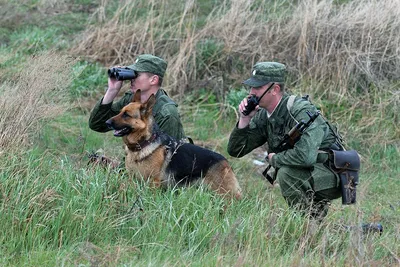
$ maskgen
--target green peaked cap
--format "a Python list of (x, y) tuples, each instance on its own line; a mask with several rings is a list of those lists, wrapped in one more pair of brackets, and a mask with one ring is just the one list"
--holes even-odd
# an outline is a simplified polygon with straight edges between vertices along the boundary
[(286, 72), (286, 65), (276, 62), (257, 62), (253, 67), (252, 72), (252, 76), (248, 79), (242, 83), (251, 87), (258, 87), (262, 86), (271, 82), (281, 82), (281, 83), (285, 82)]
[(128, 67), (128, 68), (138, 72), (147, 72), (155, 74), (163, 78), (167, 67), (167, 62), (161, 58), (150, 54), (144, 54), (139, 56), (138, 56), (134, 64), (129, 66)]

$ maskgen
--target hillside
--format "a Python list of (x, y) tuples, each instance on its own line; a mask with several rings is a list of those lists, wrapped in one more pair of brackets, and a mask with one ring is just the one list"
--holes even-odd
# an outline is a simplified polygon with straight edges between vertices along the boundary
[[(5, 0), (0, 5), (0, 108), (0, 242), (1, 266), (319, 266), (398, 266), (400, 262), (400, 201), (397, 194), (400, 190), (400, 89), (400, 6), (397, 0), (380, 1), (372, 0), (336, 1), (327, 0), (283, 1), (188, 1), (166, 0), (159, 1), (29, 0)], [(291, 94), (308, 95), (324, 116), (338, 126), (348, 148), (357, 150), (361, 154), (362, 165), (357, 205), (342, 206), (340, 199), (333, 202), (329, 214), (321, 224), (305, 219), (287, 207), (278, 186), (271, 187), (260, 174), (263, 168), (254, 164), (254, 159), (263, 163), (264, 147), (240, 159), (230, 157), (226, 151), (229, 135), (237, 120), (237, 106), (249, 91), (240, 83), (250, 74), (252, 66), (259, 61), (277, 61), (287, 64), (289, 75), (286, 86)], [(156, 191), (114, 169), (88, 164), (90, 154), (99, 153), (120, 161), (124, 155), (121, 140), (108, 133), (97, 133), (88, 128), (89, 111), (105, 92), (107, 85), (107, 69), (111, 66), (132, 64), (136, 56), (143, 53), (157, 54), (169, 62), (163, 87), (178, 104), (185, 132), (198, 144), (223, 154), (232, 165), (244, 193), (244, 199), (226, 207), (221, 199), (202, 187)], [(384, 234), (362, 233), (359, 226), (366, 222), (384, 225)]]

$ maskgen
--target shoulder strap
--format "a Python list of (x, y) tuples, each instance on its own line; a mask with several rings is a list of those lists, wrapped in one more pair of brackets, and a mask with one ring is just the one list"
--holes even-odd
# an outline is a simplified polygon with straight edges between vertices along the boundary
[(287, 103), (287, 108), (289, 112), (291, 112), (291, 108), (292, 108), (296, 97), (295, 95), (291, 95), (288, 100)]
[(291, 95), (288, 100), (287, 103), (287, 109), (289, 113), (289, 114), (296, 123), (298, 123), (298, 122), (294, 117), (291, 112), (291, 110), (293, 106), (296, 96), (295, 95)]

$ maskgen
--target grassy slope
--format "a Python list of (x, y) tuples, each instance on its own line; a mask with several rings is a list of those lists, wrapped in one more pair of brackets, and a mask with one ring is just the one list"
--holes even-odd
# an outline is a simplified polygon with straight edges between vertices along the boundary
[[(377, 154), (375, 159), (386, 168), (382, 171), (373, 170), (372, 164), (362, 172), (362, 184), (359, 191), (359, 202), (358, 206), (342, 207), (339, 200), (334, 202), (331, 212), (325, 222), (319, 227), (308, 227), (308, 223), (287, 209), (278, 189), (269, 187), (247, 160), (230, 159), (245, 191), (245, 200), (230, 207), (222, 214), (223, 202), (203, 190), (190, 189), (155, 192), (112, 171), (86, 167), (78, 140), (79, 134), (95, 147), (104, 146), (107, 138), (105, 150), (110, 152), (114, 138), (110, 135), (93, 138), (93, 134), (86, 130), (70, 131), (68, 139), (62, 141), (71, 151), (59, 150), (60, 139), (47, 139), (48, 152), (32, 151), (21, 158), (9, 158), (1, 176), (2, 194), (8, 197), (2, 204), (2, 252), (4, 264), (57, 265), (64, 261), (67, 265), (80, 263), (99, 262), (103, 264), (124, 263), (146, 265), (173, 264), (214, 265), (220, 263), (224, 265), (239, 263), (255, 265), (275, 264), (279, 265), (300, 263), (318, 266), (322, 260), (329, 266), (341, 261), (346, 265), (359, 261), (365, 263), (371, 262), (394, 263), (392, 252), (397, 256), (398, 248), (399, 204), (395, 194), (399, 188), (397, 177), (399, 169), (395, 152), (388, 150), (383, 158)], [(385, 234), (380, 237), (373, 235), (361, 239), (357, 232), (343, 233), (337, 228), (338, 224), (354, 225), (363, 221), (380, 221), (385, 227)], [(87, 119), (83, 116), (77, 116), (77, 124), (83, 125)], [(213, 121), (202, 122), (204, 127), (213, 127)], [(61, 136), (52, 128), (52, 136)], [(205, 140), (214, 137), (204, 135)], [(225, 147), (226, 140), (220, 145)], [(20, 166), (26, 166), (25, 172)]]
[[(112, 170), (86, 167), (86, 153), (101, 148), (110, 156), (121, 157), (120, 140), (109, 134), (92, 133), (87, 126), (88, 108), (103, 90), (102, 86), (105, 82), (104, 71), (100, 66), (79, 62), (74, 69), (76, 77), (70, 90), (74, 107), (45, 125), (34, 140), (36, 145), (30, 150), (22, 154), (2, 153), (0, 180), (1, 203), (0, 210), (2, 225), (0, 240), (1, 265), (53, 266), (58, 265), (114, 265), (118, 264), (159, 266), (164, 265), (249, 265), (253, 266), (294, 265), (320, 266), (373, 264), (396, 265), (399, 255), (400, 203), (396, 194), (400, 191), (398, 153), (394, 145), (383, 147), (378, 143), (368, 146), (349, 140), (364, 156), (358, 205), (349, 207), (342, 207), (339, 200), (335, 201), (328, 217), (321, 226), (313, 227), (286, 207), (278, 188), (270, 188), (251, 163), (252, 157), (261, 158), (255, 155), (239, 159), (229, 158), (245, 191), (245, 200), (230, 206), (224, 213), (222, 201), (204, 190), (188, 189), (163, 192), (153, 191)], [(77, 11), (72, 15), (54, 14), (46, 19), (33, 19), (31, 26), (19, 25), (1, 30), (8, 45), (1, 48), (1, 79), (16, 69), (33, 53), (55, 47), (60, 50), (74, 32), (83, 28), (84, 23), (78, 19), (86, 17), (92, 7), (88, 0), (79, 5), (61, 6)], [(228, 107), (221, 112), (211, 94), (209, 100), (202, 104), (183, 102), (181, 106), (185, 129), (194, 139), (226, 155), (225, 149), (229, 132), (236, 120), (234, 111)], [(345, 234), (336, 227), (341, 224), (355, 225), (363, 221), (379, 221), (386, 227), (382, 237), (374, 235), (362, 238), (356, 230)], [(34, 1), (25, 1), (21, 12), (31, 11), (34, 18), (49, 9), (34, 10), (41, 5)], [(14, 7), (12, 0), (7, 4)], [(48, 1), (50, 11), (52, 2)], [(44, 30), (46, 23), (51, 24)]]

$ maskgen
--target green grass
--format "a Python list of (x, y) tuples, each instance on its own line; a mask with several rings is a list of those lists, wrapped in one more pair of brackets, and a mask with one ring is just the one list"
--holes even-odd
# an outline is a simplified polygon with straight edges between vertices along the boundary
[[(0, 151), (0, 266), (282, 266), (342, 266), (371, 265), (394, 266), (399, 265), (400, 249), (400, 202), (397, 195), (400, 190), (399, 172), (398, 120), (396, 96), (386, 92), (379, 92), (373, 87), (360, 96), (360, 105), (353, 107), (352, 99), (339, 102), (332, 98), (315, 99), (316, 104), (323, 107), (329, 119), (341, 118), (337, 123), (343, 126), (349, 146), (360, 151), (362, 158), (358, 203), (352, 206), (342, 206), (340, 199), (334, 201), (327, 217), (320, 225), (316, 225), (287, 207), (278, 187), (271, 187), (252, 163), (253, 159), (263, 160), (262, 156), (254, 154), (238, 159), (230, 157), (226, 151), (229, 135), (236, 122), (236, 107), (246, 94), (245, 88), (231, 88), (224, 94), (206, 86), (185, 95), (179, 105), (185, 131), (197, 143), (217, 151), (227, 157), (237, 175), (244, 194), (244, 199), (227, 206), (224, 201), (204, 188), (173, 188), (165, 190), (155, 190), (124, 173), (88, 164), (88, 154), (100, 150), (106, 155), (119, 160), (123, 158), (122, 140), (113, 136), (111, 132), (103, 134), (91, 131), (88, 127), (88, 102), (92, 103), (104, 93), (106, 82), (106, 66), (82, 59), (76, 62), (71, 71), (73, 81), (66, 92), (70, 108), (52, 120), (43, 120), (39, 130), (30, 133), (30, 145), (21, 150)], [(100, 5), (90, 0), (80, 0), (51, 10), (51, 1), (8, 1), (6, 7), (12, 12), (1, 18), (0, 76), (1, 81), (18, 82), (18, 74), (23, 63), (38, 53), (53, 50), (68, 54), (71, 42), (86, 26), (97, 21), (89, 16)], [(209, 42), (199, 43), (195, 50), (199, 53), (196, 63), (199, 71), (212, 75), (221, 71), (224, 66), (213, 65), (215, 58), (226, 53), (217, 41), (210, 37)], [(384, 227), (383, 235), (362, 236), (358, 230), (344, 231), (340, 225), (357, 226), (363, 222), (380, 222)], [(200, 1), (196, 28), (204, 25), (215, 1)], [(313, 82), (308, 80), (294, 88), (296, 93), (308, 89)], [(105, 10), (107, 18), (111, 17), (116, 6), (111, 5)], [(235, 69), (243, 69), (244, 62), (236, 62)], [(144, 11), (148, 6), (143, 2), (137, 7)], [(238, 80), (234, 72), (228, 79)], [(265, 2), (255, 1), (254, 8)], [(348, 1), (334, 1), (341, 4)]]
[[(300, 261), (316, 266), (321, 259), (333, 265), (335, 261), (352, 262), (352, 257), (362, 257), (363, 262), (382, 260), (387, 263), (393, 262), (388, 248), (398, 252), (397, 240), (399, 219), (396, 215), (400, 209), (397, 202), (393, 208), (388, 205), (393, 199), (383, 199), (378, 196), (383, 182), (387, 184), (385, 195), (391, 195), (399, 190), (399, 184), (396, 180), (377, 173), (363, 174), (361, 188), (361, 206), (343, 207), (336, 201), (325, 223), (313, 230), (307, 226), (308, 221), (285, 207), (278, 190), (269, 188), (261, 178), (250, 171), (238, 171), (239, 180), (249, 179), (253, 185), (246, 188), (245, 200), (232, 204), (224, 212), (224, 201), (202, 188), (171, 189), (164, 191), (154, 190), (112, 170), (82, 166), (68, 155), (61, 157), (57, 155), (32, 150), (21, 156), (10, 156), (2, 163), (1, 180), (2, 203), (0, 208), (2, 221), (1, 249), (4, 265), (27, 265), (55, 266), (63, 262), (68, 265), (98, 262), (102, 264), (154, 265), (173, 264), (201, 266), (218, 264), (231, 265), (239, 261), (258, 265), (273, 264), (293, 264)], [(366, 250), (365, 254), (355, 251), (354, 255), (348, 252), (352, 246), (357, 232), (342, 232), (335, 228), (334, 223), (356, 224), (364, 220), (374, 220), (374, 216), (381, 216), (379, 221), (385, 226), (385, 233), (380, 237), (373, 235), (360, 240), (356, 248)], [(390, 157), (385, 162), (390, 168), (394, 161)], [(371, 191), (376, 197), (365, 198)], [(235, 168), (241, 163), (233, 161)], [(398, 173), (398, 168), (392, 171)]]
[[(22, 154), (8, 155), (1, 162), (0, 181), (2, 233), (0, 237), (3, 266), (27, 265), (32, 266), (78, 265), (89, 266), (94, 264), (139, 266), (180, 265), (205, 266), (242, 264), (247, 265), (299, 265), (320, 266), (321, 261), (328, 265), (347, 265), (356, 262), (381, 262), (385, 265), (395, 264), (394, 256), (399, 253), (398, 234), (400, 204), (396, 196), (400, 186), (397, 176), (399, 172), (398, 151), (393, 145), (383, 149), (378, 145), (372, 146), (365, 152), (358, 197), (360, 203), (355, 206), (343, 207), (340, 200), (335, 200), (328, 216), (322, 225), (311, 227), (309, 222), (288, 208), (280, 193), (279, 188), (271, 188), (251, 163), (252, 156), (236, 159), (227, 156), (225, 149), (228, 135), (237, 118), (232, 108), (221, 108), (212, 97), (203, 97), (206, 102), (196, 104), (192, 102), (190, 110), (182, 104), (183, 121), (186, 131), (197, 142), (204, 142), (229, 158), (244, 190), (244, 199), (231, 205), (225, 211), (223, 201), (203, 188), (152, 190), (147, 186), (113, 170), (87, 165), (87, 153), (101, 148), (106, 154), (115, 158), (122, 158), (121, 139), (113, 137), (111, 132), (104, 134), (92, 132), (87, 126), (87, 113), (83, 110), (71, 109), (61, 116), (45, 125), (36, 137), (36, 147)], [(365, 221), (382, 223), (386, 229), (382, 236), (373, 235), (361, 238), (356, 230), (352, 232), (341, 231), (338, 225), (357, 225)]]
[(99, 64), (85, 61), (80, 61), (74, 66), (73, 71), (74, 79), (72, 83), (69, 91), (72, 98), (73, 99), (87, 97), (94, 97), (97, 92), (104, 90), (107, 84), (106, 68), (105, 68)]

